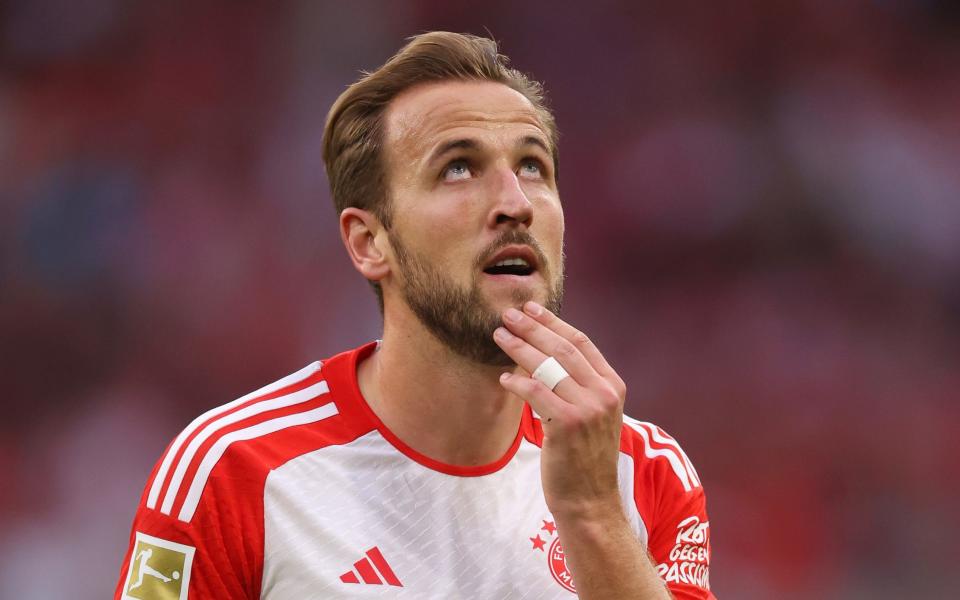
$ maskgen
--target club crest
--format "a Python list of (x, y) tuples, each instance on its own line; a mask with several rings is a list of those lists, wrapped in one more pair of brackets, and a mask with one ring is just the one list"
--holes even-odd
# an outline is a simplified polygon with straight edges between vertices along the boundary
[(528, 538), (532, 544), (532, 551), (543, 552), (546, 556), (547, 565), (555, 581), (565, 589), (571, 592), (576, 593), (572, 575), (567, 565), (564, 551), (557, 533), (557, 529), (554, 522), (549, 520), (542, 520), (542, 524), (535, 536)]

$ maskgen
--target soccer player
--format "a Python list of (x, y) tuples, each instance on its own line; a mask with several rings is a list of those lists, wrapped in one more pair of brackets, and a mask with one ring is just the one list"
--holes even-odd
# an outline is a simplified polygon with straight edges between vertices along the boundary
[[(563, 286), (563, 214), (557, 186), (557, 131), (538, 84), (508, 66), (492, 40), (435, 31), (415, 37), (387, 63), (348, 88), (331, 108), (325, 130), (324, 157), (345, 248), (354, 266), (375, 288), (383, 315), (383, 339), (331, 357), (197, 418), (171, 443), (150, 476), (135, 521), (115, 597), (144, 599), (475, 598), (709, 599), (709, 529), (703, 489), (692, 463), (674, 440), (656, 426), (622, 416), (627, 387), (590, 339), (558, 316)], [(157, 572), (182, 574), (178, 579), (137, 579), (147, 555)]]

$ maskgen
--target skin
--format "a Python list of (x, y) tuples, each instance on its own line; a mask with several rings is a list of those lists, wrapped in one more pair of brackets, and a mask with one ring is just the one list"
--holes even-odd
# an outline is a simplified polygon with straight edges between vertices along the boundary
[[(417, 86), (396, 97), (387, 109), (385, 152), (394, 219), (389, 233), (370, 212), (348, 207), (340, 216), (341, 235), (355, 268), (366, 278), (380, 282), (384, 295), (384, 333), (380, 350), (358, 366), (359, 387), (373, 410), (395, 434), (417, 451), (448, 464), (475, 466), (495, 462), (508, 450), (518, 431), (524, 400), (543, 418), (542, 481), (546, 502), (554, 517), (581, 598), (666, 598), (670, 596), (626, 519), (617, 483), (617, 462), (626, 386), (588, 338), (542, 306), (562, 276), (563, 216), (546, 133), (532, 105), (522, 95), (499, 83), (448, 81)], [(407, 253), (428, 258), (453, 284), (465, 288), (478, 281), (484, 308), (502, 316), (502, 325), (490, 333), (494, 341), (518, 366), (512, 369), (480, 363), (454, 352), (430, 333), (403, 300), (404, 280), (392, 241), (400, 238)], [(477, 258), (490, 249), (504, 230), (512, 228), (532, 234), (548, 264), (527, 278), (494, 278), (478, 273)], [(552, 391), (528, 375), (550, 354), (571, 374)], [(468, 140), (438, 157), (437, 150)]]

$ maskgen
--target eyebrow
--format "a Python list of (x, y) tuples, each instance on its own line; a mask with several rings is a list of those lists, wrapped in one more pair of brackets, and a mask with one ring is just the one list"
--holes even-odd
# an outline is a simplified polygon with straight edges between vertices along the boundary
[[(445, 155), (455, 150), (479, 150), (483, 144), (472, 138), (462, 138), (449, 141), (441, 145), (432, 153), (426, 164), (432, 164), (437, 161)], [(540, 137), (529, 135), (523, 137), (517, 142), (516, 147), (520, 148), (528, 146), (534, 146), (543, 150), (547, 155), (552, 156), (552, 153), (546, 143)]]
[(427, 164), (432, 164), (445, 155), (455, 150), (476, 150), (480, 148), (480, 143), (473, 139), (467, 138), (462, 138), (449, 141), (438, 147), (431, 155)]
[(535, 146), (540, 148), (548, 155), (552, 157), (552, 152), (544, 141), (540, 138), (536, 136), (526, 136), (518, 143), (517, 147), (531, 146)]

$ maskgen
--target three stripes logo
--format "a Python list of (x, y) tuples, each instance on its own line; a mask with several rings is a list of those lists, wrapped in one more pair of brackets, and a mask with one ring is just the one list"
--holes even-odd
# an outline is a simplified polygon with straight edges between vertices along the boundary
[(404, 587), (387, 562), (378, 547), (374, 547), (366, 551), (364, 557), (353, 564), (353, 569), (342, 574), (340, 578), (344, 583), (381, 585), (385, 583), (391, 586)]

